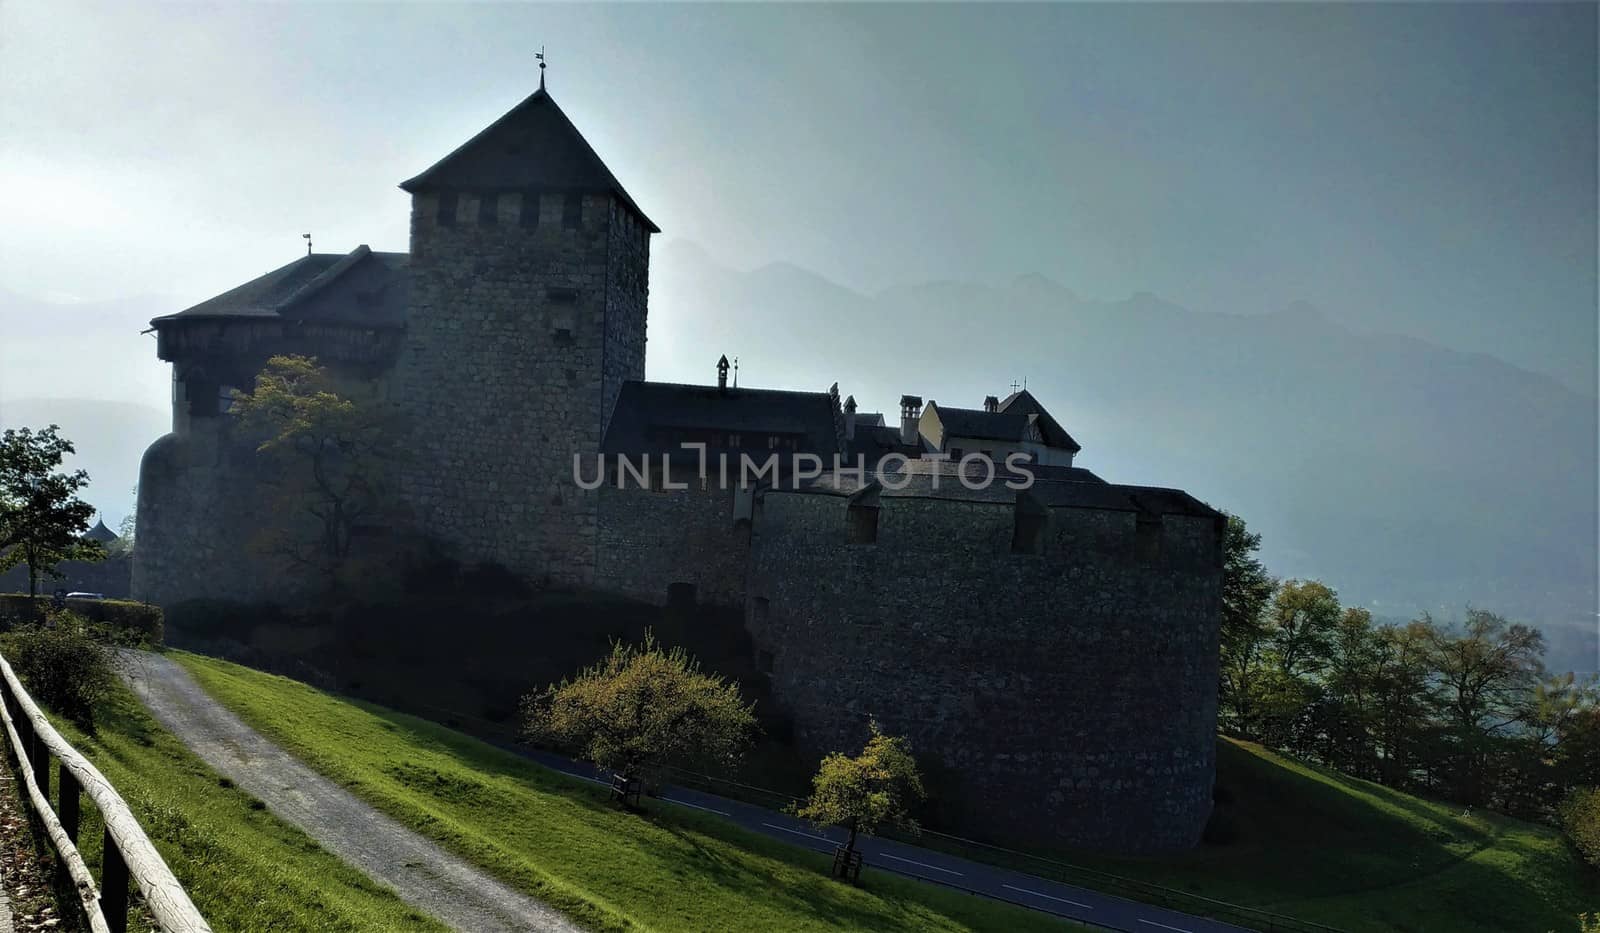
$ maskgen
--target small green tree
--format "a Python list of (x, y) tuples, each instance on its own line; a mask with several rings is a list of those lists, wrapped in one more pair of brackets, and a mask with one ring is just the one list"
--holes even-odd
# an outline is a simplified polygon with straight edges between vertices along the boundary
[(1254, 735), (1255, 717), (1251, 702), (1261, 665), (1260, 658), (1267, 636), (1263, 617), (1277, 584), (1256, 555), (1261, 543), (1261, 535), (1250, 532), (1242, 518), (1229, 514), (1223, 540), (1222, 615), (1220, 625), (1221, 656), (1219, 694), (1220, 713), (1233, 729), (1247, 735)]
[(883, 734), (878, 723), (874, 720), (870, 725), (871, 735), (860, 755), (852, 758), (836, 751), (824, 758), (813, 778), (811, 795), (804, 804), (792, 809), (795, 815), (823, 826), (843, 826), (849, 831), (845, 852), (853, 854), (859, 833), (873, 835), (885, 824), (896, 825), (916, 833), (918, 826), (909, 809), (926, 798), (921, 777), (906, 739)]
[(1335, 632), (1341, 613), (1336, 593), (1320, 581), (1291, 579), (1282, 584), (1273, 599), (1269, 613), (1269, 652), (1278, 669), (1285, 677), (1296, 678), (1304, 674), (1320, 672), (1329, 661)]
[(234, 409), (245, 429), (263, 438), (257, 452), (266, 460), (280, 501), (274, 511), (281, 521), (264, 526), (254, 546), (322, 577), (330, 590), (338, 587), (350, 558), (353, 533), (364, 523), (379, 518), (391, 505), (389, 488), (398, 456), (397, 427), (375, 406), (341, 393), (328, 373), (315, 359), (299, 356), (274, 356), (258, 376), (253, 390), (234, 397)]
[(525, 737), (563, 747), (630, 780), (653, 777), (660, 766), (673, 762), (732, 767), (752, 741), (757, 727), (752, 704), (743, 702), (736, 683), (701, 671), (698, 663), (679, 646), (665, 651), (648, 630), (639, 646), (614, 642), (611, 653), (595, 665), (522, 700)]
[(39, 576), (61, 577), (54, 567), (63, 560), (98, 560), (105, 556), (100, 544), (84, 536), (95, 509), (77, 496), (89, 481), (86, 471), (63, 472), (59, 469), (65, 455), (75, 452), (73, 443), (59, 434), (59, 427), (53, 424), (36, 432), (27, 428), (6, 430), (0, 437), (0, 573), (24, 562), (28, 568), (30, 597), (37, 595)]

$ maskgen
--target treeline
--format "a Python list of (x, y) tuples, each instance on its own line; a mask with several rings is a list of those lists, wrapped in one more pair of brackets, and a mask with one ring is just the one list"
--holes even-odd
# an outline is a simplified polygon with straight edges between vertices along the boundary
[(1397, 788), (1535, 819), (1554, 819), (1575, 787), (1600, 782), (1600, 683), (1545, 670), (1543, 637), (1538, 630), (1485, 610), (1469, 609), (1462, 621), (1445, 623), (1424, 614), (1405, 624), (1375, 624), (1367, 609), (1341, 606), (1335, 591), (1317, 580), (1274, 580), (1255, 556), (1261, 541), (1236, 517), (1230, 517), (1226, 535), (1219, 711), (1221, 729), (1301, 758)]

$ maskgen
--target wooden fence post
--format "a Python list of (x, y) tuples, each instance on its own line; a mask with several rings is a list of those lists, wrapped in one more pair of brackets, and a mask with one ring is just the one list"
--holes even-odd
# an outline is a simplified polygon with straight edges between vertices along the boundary
[(34, 775), (42, 793), (48, 800), (50, 787), (50, 755), (48, 747), (42, 735), (34, 730), (29, 755)]
[(76, 778), (69, 769), (65, 761), (61, 761), (58, 766), (59, 800), (58, 804), (59, 818), (68, 837), (75, 845), (78, 841), (80, 822), (80, 798), (81, 790)]
[(128, 912), (128, 869), (124, 859), (109, 828), (107, 828), (104, 840), (100, 902), (101, 912), (111, 933), (126, 933)]

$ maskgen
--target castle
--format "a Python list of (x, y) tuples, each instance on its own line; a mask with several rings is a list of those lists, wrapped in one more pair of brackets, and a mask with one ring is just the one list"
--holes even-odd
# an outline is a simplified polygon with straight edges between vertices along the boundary
[[(410, 253), (311, 254), (182, 312), (152, 320), (160, 358), (173, 364), (173, 430), (151, 445), (141, 464), (133, 595), (165, 606), (200, 597), (267, 601), (281, 596), (287, 579), (239, 543), (273, 516), (256, 457), (234, 434), (229, 401), (275, 353), (314, 356), (351, 390), (395, 408), (411, 427), (396, 492), (417, 533), (447, 546), (463, 560), (497, 564), (529, 579), (639, 597), (740, 607), (774, 700), (794, 719), (796, 740), (812, 752), (860, 746), (869, 716), (909, 739), (964, 815), (1004, 836), (1129, 852), (1172, 850), (1196, 844), (1212, 806), (1223, 517), (1181, 491), (1113, 485), (1073, 463), (1080, 445), (1027, 390), (965, 409), (905, 395), (897, 424), (829, 391), (782, 391), (730, 386), (723, 358), (713, 385), (644, 382), (650, 236), (658, 231), (540, 84), (540, 90), (427, 170), (400, 185), (411, 196)], [(697, 474), (695, 458), (814, 455), (821, 470), (786, 468), (750, 483)], [(648, 462), (639, 482), (577, 482), (575, 456)]]

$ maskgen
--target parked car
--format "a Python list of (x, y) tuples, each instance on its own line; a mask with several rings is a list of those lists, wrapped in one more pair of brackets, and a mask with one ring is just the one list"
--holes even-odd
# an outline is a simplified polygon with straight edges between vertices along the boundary
[(70, 592), (66, 594), (65, 598), (70, 599), (94, 599), (98, 600), (106, 597), (101, 593), (83, 592)]

